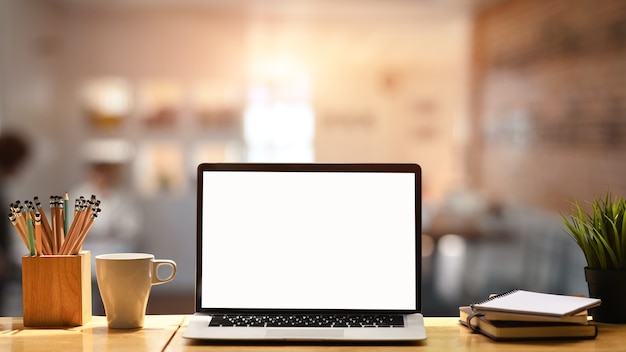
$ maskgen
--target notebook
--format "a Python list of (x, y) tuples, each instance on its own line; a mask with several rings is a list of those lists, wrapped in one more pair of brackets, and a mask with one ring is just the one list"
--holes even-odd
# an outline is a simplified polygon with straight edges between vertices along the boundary
[(563, 316), (576, 314), (584, 310), (600, 305), (602, 301), (599, 299), (575, 296), (571, 296), (519, 290), (513, 290), (508, 292), (492, 297), (484, 301), (470, 305), (474, 312), (490, 312), (488, 311), (500, 312), (519, 313), (552, 316)]
[(230, 340), (397, 341), (413, 341), (426, 339), (421, 307), (421, 168), (416, 164), (369, 164), (205, 163), (197, 167), (197, 230), (196, 311), (183, 334), (184, 338)]
[(476, 332), (480, 333), (497, 341), (516, 340), (535, 340), (558, 339), (594, 339), (597, 335), (597, 325), (593, 324), (579, 324), (552, 322), (540, 322), (518, 321), (492, 321), (481, 315), (474, 316), (472, 309), (468, 306), (459, 306), (460, 316), (459, 322)]

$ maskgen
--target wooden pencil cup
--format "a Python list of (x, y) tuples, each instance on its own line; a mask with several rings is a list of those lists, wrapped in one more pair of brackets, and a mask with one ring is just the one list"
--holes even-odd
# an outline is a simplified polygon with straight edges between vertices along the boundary
[(22, 256), (23, 320), (25, 327), (59, 327), (80, 326), (92, 319), (91, 260), (89, 251), (82, 251), (77, 255)]

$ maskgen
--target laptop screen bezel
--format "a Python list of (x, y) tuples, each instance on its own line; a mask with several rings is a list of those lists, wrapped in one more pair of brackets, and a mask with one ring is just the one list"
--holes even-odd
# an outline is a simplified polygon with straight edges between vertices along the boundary
[[(343, 163), (339, 164), (317, 163), (200, 163), (197, 168), (196, 256), (195, 310), (199, 313), (240, 314), (282, 313), (293, 314), (321, 313), (338, 314), (355, 314), (380, 313), (403, 314), (421, 313), (422, 274), (421, 269), (422, 264), (421, 247), (421, 224), (422, 220), (421, 207), (421, 196), (422, 192), (421, 179), (421, 168), (418, 164), (408, 163)], [(266, 172), (352, 172), (397, 173), (410, 173), (414, 175), (415, 183), (415, 250), (416, 297), (415, 310), (379, 310), (361, 309), (357, 310), (335, 309), (275, 309), (227, 308), (202, 308), (202, 245), (203, 173), (207, 171), (243, 171)]]

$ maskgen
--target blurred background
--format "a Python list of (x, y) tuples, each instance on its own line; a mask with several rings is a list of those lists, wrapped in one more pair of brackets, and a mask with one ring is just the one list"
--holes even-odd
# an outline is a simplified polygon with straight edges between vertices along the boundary
[[(560, 216), (570, 211), (572, 201), (585, 202), (606, 194), (623, 195), (626, 191), (626, 2), (619, 0), (102, 0), (0, 0), (0, 135), (15, 132), (26, 139), (29, 152), (19, 169), (2, 179), (3, 203), (69, 193), (71, 199), (92, 191), (102, 199), (102, 214), (119, 212), (101, 221), (86, 249), (107, 251), (112, 245), (175, 260), (180, 268), (174, 282), (153, 288), (147, 313), (193, 313), (195, 242), (195, 166), (201, 162), (287, 161), (296, 162), (413, 162), (423, 167), (423, 310), (426, 315), (458, 315), (458, 307), (511, 288), (570, 294), (588, 294), (583, 274), (584, 258), (564, 231)], [(15, 243), (5, 254), (2, 314), (21, 316), (20, 256), (27, 252), (8, 220), (3, 238)], [(16, 155), (7, 146), (0, 154)]]

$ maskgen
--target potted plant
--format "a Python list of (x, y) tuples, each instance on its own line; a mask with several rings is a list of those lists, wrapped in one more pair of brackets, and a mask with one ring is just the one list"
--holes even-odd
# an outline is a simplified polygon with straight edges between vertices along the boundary
[(567, 228), (568, 234), (574, 239), (586, 258), (585, 276), (591, 297), (601, 298), (602, 302), (601, 306), (590, 310), (595, 322), (626, 323), (626, 200), (621, 197), (612, 197), (609, 192), (604, 199), (599, 198), (589, 203), (589, 211), (584, 211), (578, 202), (574, 202), (572, 212), (569, 217), (563, 216), (563, 221)]

